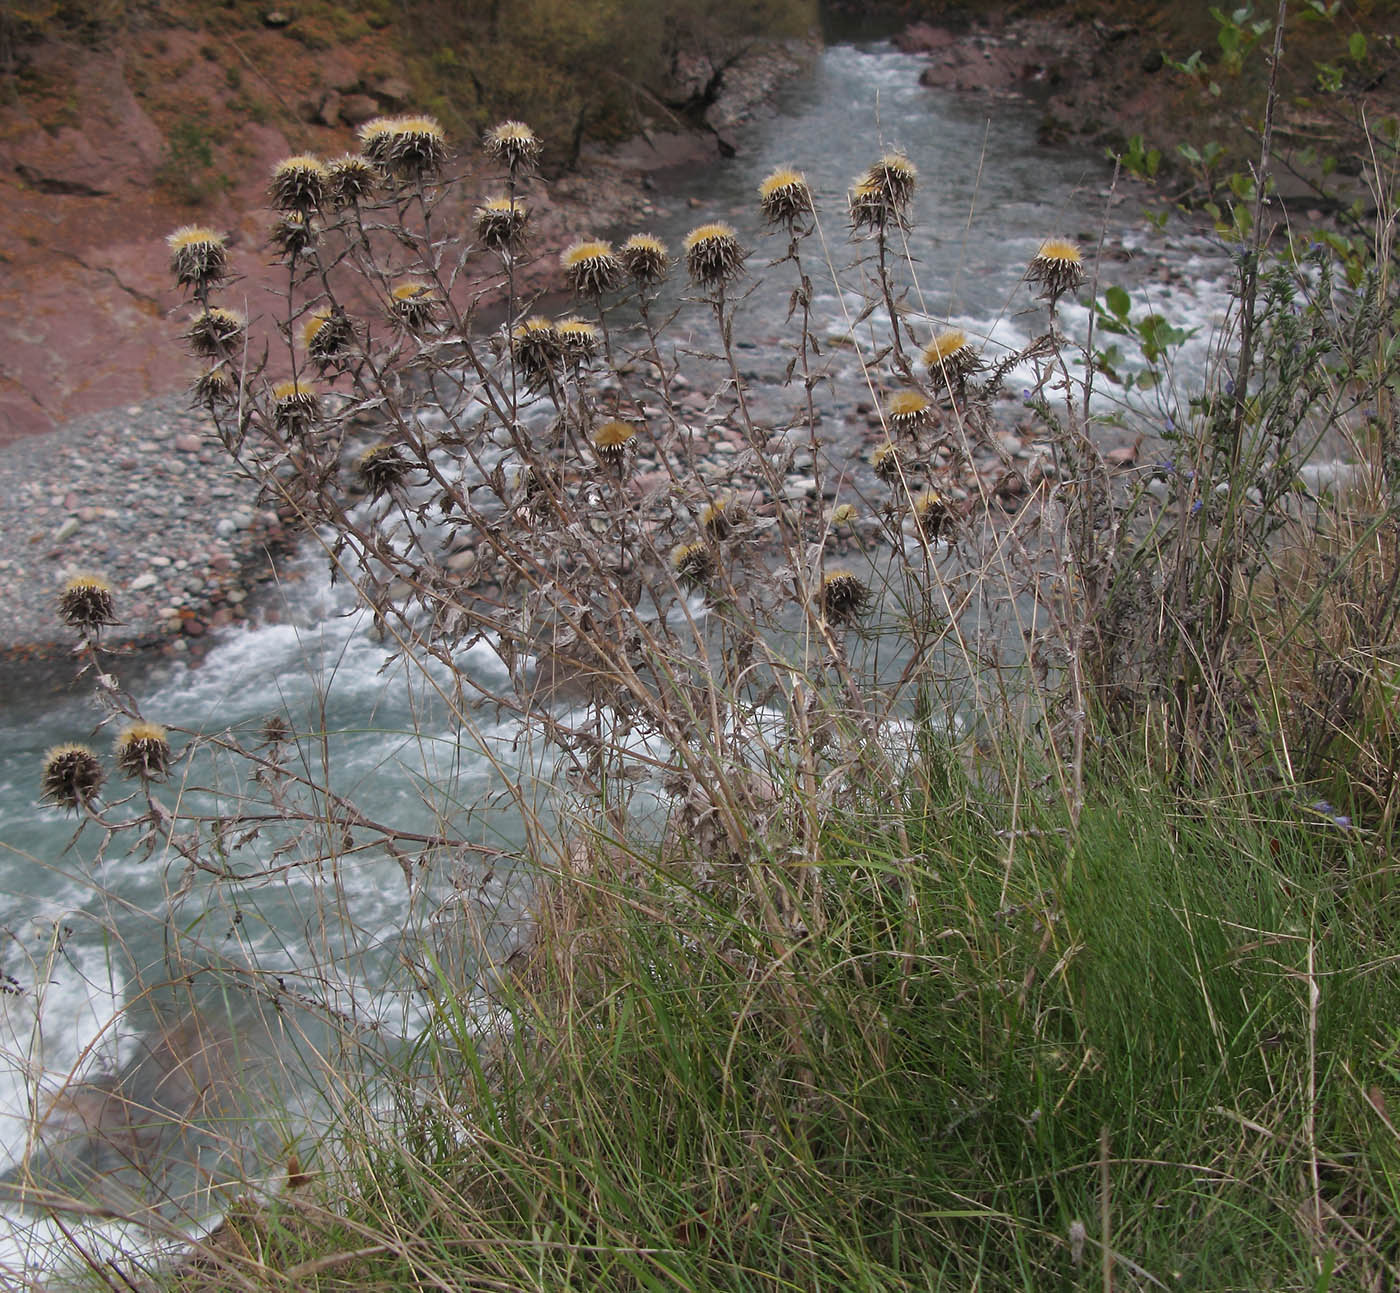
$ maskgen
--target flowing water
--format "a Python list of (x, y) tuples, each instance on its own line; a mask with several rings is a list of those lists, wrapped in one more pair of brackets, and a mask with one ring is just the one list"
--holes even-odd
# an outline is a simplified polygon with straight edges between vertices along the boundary
[[(503, 916), (504, 942), (521, 897), (508, 869), (487, 873), (473, 855), (437, 859), (436, 872), (408, 879), (396, 858), (349, 852), (333, 866), (289, 867), (251, 886), (223, 883), (157, 843), (149, 855), (109, 848), (99, 866), (93, 826), (74, 841), (75, 819), (35, 803), (37, 772), (44, 748), (67, 739), (110, 745), (111, 729), (93, 734), (101, 710), (81, 693), (9, 697), (0, 715), (0, 1029), (0, 1172), (60, 1188), (95, 1178), (134, 1199), (150, 1163), (136, 1162), (143, 1136), (127, 1128), (124, 1153), (101, 1141), (107, 1092), (170, 1108), (177, 1099), (144, 1096), (189, 1049), (243, 1077), (240, 1101), (274, 1084), (287, 1123), (298, 1103), (288, 1065), (296, 1030), (325, 1010), (385, 1053), (414, 1032), (423, 999), (416, 991), (383, 989), (434, 954), (468, 956), (444, 931), (443, 911)], [(803, 168), (825, 211), (821, 237), (806, 244), (819, 335), (850, 336), (867, 271), (843, 268), (838, 288), (823, 262), (846, 266), (844, 195), (853, 178), (886, 147), (904, 149), (920, 171), (917, 217), (901, 279), (913, 315), (958, 324), (992, 348), (1020, 346), (1044, 326), (1020, 279), (1041, 238), (1062, 232), (1094, 244), (1104, 220), (1110, 169), (1100, 155), (1038, 147), (1034, 108), (921, 88), (918, 60), (878, 44), (834, 46), (780, 95), (775, 112), (743, 130), (739, 158), (660, 177), (655, 231), (673, 247), (700, 220), (729, 219), (755, 252), (751, 267), (783, 248), (760, 233), (753, 202), (756, 184), (780, 162)], [(331, 586), (309, 553), (278, 592), (280, 623), (223, 631), (201, 665), (116, 665), (149, 717), (199, 733), (255, 735), (270, 714), (287, 714), (308, 776), (330, 767), (332, 784), (372, 817), (429, 831), (441, 820), (463, 839), (506, 848), (519, 839), (519, 805), (499, 802), (497, 764), (542, 767), (510, 726), (478, 713), (480, 728), (465, 732), (444, 701), (451, 678), (392, 663), (343, 588)], [(1129, 202), (1106, 221), (1113, 246), (1168, 251), (1182, 286), (1154, 286), (1153, 306), (1205, 333), (1225, 301), (1210, 250), (1184, 236), (1141, 232)], [(770, 378), (786, 365), (788, 281), (776, 281), (746, 300), (741, 363)], [(172, 1190), (247, 1170), (230, 1138), (160, 1140), (161, 1182)], [(210, 752), (192, 766), (188, 806), (218, 814), (248, 774)], [(39, 1260), (52, 1232), (32, 1218), (17, 1217), (0, 1256), (14, 1271)], [(705, 311), (682, 305), (678, 334), (705, 350), (715, 344)], [(836, 385), (860, 400), (859, 347), (838, 352)], [(504, 676), (486, 647), (468, 650), (457, 665), (488, 683)], [(31, 1112), (51, 1105), (49, 1124), (72, 1133), (67, 1149), (35, 1134)], [(184, 1226), (218, 1201), (198, 1193), (169, 1219)], [(267, 858), (277, 844), (297, 844), (269, 836), (249, 843), (247, 856)], [(275, 997), (277, 1024), (249, 1025)], [(1143, 291), (1130, 260), (1117, 277)], [(1065, 326), (1083, 326), (1084, 312), (1069, 309)], [(298, 1001), (316, 1004), (294, 1028)], [(241, 855), (211, 862), (250, 865)]]

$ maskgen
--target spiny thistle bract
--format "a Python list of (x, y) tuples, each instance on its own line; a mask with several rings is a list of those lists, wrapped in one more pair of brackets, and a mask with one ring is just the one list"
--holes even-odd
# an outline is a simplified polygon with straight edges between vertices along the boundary
[(88, 747), (74, 742), (53, 747), (46, 752), (43, 759), (40, 785), (42, 800), (73, 811), (78, 811), (85, 807), (96, 794), (104, 779), (104, 772), (97, 755)]
[(307, 213), (321, 206), (327, 196), (330, 178), (327, 168), (317, 157), (303, 154), (285, 159), (274, 168), (270, 185), (270, 192), (273, 204), (280, 210)]
[(1032, 259), (1025, 275), (1026, 282), (1042, 287), (1042, 295), (1053, 300), (1066, 292), (1077, 290), (1085, 282), (1085, 269), (1080, 250), (1074, 242), (1063, 238), (1051, 238), (1042, 242), (1036, 254)]
[(628, 449), (635, 440), (637, 432), (634, 425), (618, 419), (610, 419), (599, 426), (594, 432), (591, 439), (592, 446), (601, 463), (611, 466), (619, 466), (625, 458)]
[(671, 567), (677, 579), (684, 584), (693, 587), (704, 586), (716, 575), (718, 566), (714, 550), (703, 542), (690, 542), (677, 546), (671, 553)]
[(595, 325), (579, 317), (569, 317), (559, 322), (555, 327), (564, 358), (572, 363), (582, 363), (591, 360), (595, 355), (599, 339), (599, 330)]
[(590, 239), (575, 242), (565, 249), (560, 260), (570, 287), (579, 294), (597, 296), (615, 289), (622, 279), (623, 269), (610, 243), (606, 240)]
[(436, 310), (437, 298), (431, 286), (419, 280), (405, 280), (391, 288), (391, 315), (410, 331), (423, 331), (432, 321)]
[(912, 390), (901, 390), (891, 397), (887, 406), (887, 416), (891, 424), (899, 431), (907, 435), (914, 435), (931, 421), (932, 409), (929, 400), (919, 392)]
[(195, 316), (186, 335), (195, 354), (206, 357), (219, 357), (227, 355), (240, 344), (245, 333), (246, 323), (242, 316), (233, 311), (219, 307), (212, 307)]
[(95, 574), (76, 574), (67, 580), (58, 597), (59, 613), (66, 624), (73, 628), (88, 631), (116, 623), (113, 590), (106, 580)]
[(383, 136), (384, 166), (395, 178), (409, 182), (434, 178), (440, 171), (447, 158), (446, 138), (442, 127), (434, 118), (424, 115), (415, 115), (392, 120)]
[(379, 497), (402, 483), (411, 468), (410, 463), (404, 458), (395, 444), (386, 441), (373, 444), (359, 456), (355, 465), (358, 476), (368, 491), (375, 497)]
[(782, 225), (791, 231), (799, 220), (813, 212), (814, 206), (812, 192), (804, 175), (791, 167), (783, 166), (776, 169), (763, 180), (758, 189), (760, 211), (769, 224)]
[(114, 747), (114, 758), (118, 768), (126, 777), (146, 780), (162, 780), (168, 775), (171, 757), (171, 749), (165, 727), (141, 720), (129, 725), (119, 734)]
[(320, 419), (320, 400), (313, 388), (294, 380), (278, 383), (272, 390), (274, 427), (280, 432), (291, 435), (303, 434)]
[(845, 624), (856, 618), (870, 599), (870, 591), (853, 572), (842, 570), (828, 573), (823, 579), (818, 592), (818, 603), (821, 614), (830, 624)]
[(511, 197), (496, 196), (487, 199), (475, 210), (475, 226), (478, 237), (486, 249), (501, 253), (518, 251), (524, 243), (524, 236), (529, 214), (523, 203)]
[(874, 451), (871, 461), (872, 468), (877, 477), (889, 484), (899, 481), (907, 474), (908, 467), (900, 450), (895, 444), (887, 441)]
[(663, 281), (669, 272), (670, 260), (668, 250), (664, 242), (650, 234), (640, 233), (631, 236), (624, 242), (618, 253), (620, 259), (627, 272), (639, 286), (655, 285)]
[(529, 126), (517, 120), (506, 120), (486, 131), (483, 140), (484, 149), (491, 158), (506, 165), (513, 171), (529, 167), (538, 162), (542, 149), (541, 143)]
[(872, 164), (861, 178), (861, 183), (870, 185), (877, 189), (890, 206), (901, 211), (907, 207), (913, 196), (917, 181), (917, 170), (907, 156), (898, 152), (891, 152), (883, 155)]
[(383, 176), (378, 168), (365, 156), (357, 154), (345, 154), (327, 163), (328, 184), (327, 188), (328, 198), (332, 206), (339, 208), (353, 205), (371, 196)]
[(973, 348), (965, 332), (956, 328), (948, 328), (938, 332), (922, 353), (922, 360), (932, 377), (941, 377), (951, 384), (958, 383), (984, 366), (980, 357)]
[(544, 387), (563, 359), (563, 346), (555, 324), (545, 316), (532, 316), (515, 327), (511, 334), (511, 349), (518, 367), (532, 388)]
[(222, 235), (206, 227), (192, 225), (179, 228), (168, 236), (167, 242), (171, 255), (171, 269), (179, 286), (187, 285), (202, 290), (226, 277), (228, 267), (228, 259), (225, 239)]
[(292, 257), (300, 255), (315, 244), (320, 230), (304, 212), (289, 211), (282, 214), (274, 221), (270, 234), (270, 242), (283, 256)]
[(746, 252), (741, 245), (733, 227), (723, 222), (710, 222), (694, 228), (685, 237), (683, 244), (688, 275), (696, 285), (711, 290), (721, 287), (742, 273)]
[(323, 310), (312, 313), (303, 326), (303, 341), (309, 357), (323, 367), (346, 350), (352, 338), (352, 330), (349, 319), (343, 311), (338, 309)]

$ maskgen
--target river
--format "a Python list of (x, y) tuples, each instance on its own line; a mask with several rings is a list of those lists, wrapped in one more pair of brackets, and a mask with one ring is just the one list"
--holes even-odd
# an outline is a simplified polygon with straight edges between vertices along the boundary
[[(141, 1153), (113, 1151), (88, 1135), (106, 1094), (130, 1081), (158, 1086), (172, 1047), (224, 1052), (242, 1081), (239, 1108), (266, 1093), (280, 1110), (277, 1135), (311, 1137), (324, 1076), (300, 1087), (288, 1062), (298, 1046), (353, 1036), (388, 1054), (424, 1017), (413, 973), (448, 945), (443, 914), (470, 907), (495, 952), (509, 944), (525, 890), (504, 866), (487, 873), (453, 858), (409, 885), (398, 861), (380, 854), (348, 854), (334, 868), (288, 869), (255, 885), (234, 885), (194, 872), (158, 841), (149, 856), (109, 847), (97, 863), (97, 831), (36, 802), (38, 765), (47, 746), (72, 739), (110, 747), (112, 729), (93, 732), (101, 711), (82, 696), (60, 700), (10, 697), (0, 717), (0, 1173), (61, 1189), (88, 1186), (131, 1207), (150, 1180), (181, 1199), (163, 1211), (174, 1228), (195, 1226), (221, 1203), (211, 1185), (252, 1171), (267, 1136), (150, 1133)], [(960, 326), (993, 347), (1019, 347), (1042, 325), (1020, 280), (1042, 237), (1064, 233), (1092, 247), (1103, 229), (1116, 255), (1112, 273), (1183, 325), (1201, 327), (1197, 357), (1225, 303), (1219, 260), (1202, 240), (1141, 225), (1135, 198), (1108, 207), (1111, 166), (1094, 152), (1039, 147), (1033, 107), (920, 87), (920, 60), (875, 43), (834, 45), (779, 95), (775, 109), (741, 131), (737, 159), (659, 177), (657, 234), (674, 247), (700, 219), (730, 219), (759, 262), (766, 250), (753, 201), (757, 184), (778, 163), (799, 165), (825, 205), (824, 238), (831, 257), (845, 258), (844, 194), (855, 176), (885, 148), (904, 149), (920, 171), (907, 289), (915, 312)], [(429, 824), (440, 813), (482, 846), (508, 848), (519, 839), (517, 807), (500, 797), (498, 766), (541, 767), (510, 725), (483, 716), (480, 731), (463, 732), (435, 690), (450, 680), (392, 663), (344, 588), (330, 586), (319, 554), (305, 553), (275, 593), (280, 622), (223, 631), (199, 667), (134, 661), (116, 666), (152, 718), (194, 732), (256, 734), (271, 715), (284, 715), (301, 737), (289, 761), (334, 768), (333, 785), (378, 819)], [(769, 375), (781, 372), (789, 283), (775, 281), (747, 298), (743, 363)], [(48, 1264), (56, 1235), (50, 1224), (15, 1210), (0, 1241), (0, 1261), (16, 1274)], [(194, 764), (184, 806), (224, 812), (249, 770), (209, 754)], [(818, 327), (830, 338), (846, 333), (861, 300), (858, 277), (839, 290), (816, 274)], [(701, 349), (713, 344), (707, 315), (692, 306), (679, 325)], [(500, 666), (483, 646), (457, 662), (488, 680)], [(56, 1102), (48, 1122), (70, 1138), (36, 1137), (32, 1112)], [(94, 1227), (93, 1246), (135, 1242), (116, 1227)], [(1159, 252), (1175, 267), (1166, 284), (1151, 275)], [(837, 386), (854, 375), (855, 360), (837, 358)], [(341, 1023), (329, 1031), (312, 1023), (326, 1009)], [(1085, 311), (1069, 307), (1064, 325), (1083, 328)], [(547, 776), (528, 791), (544, 809)], [(1154, 414), (1170, 416), (1171, 391)]]

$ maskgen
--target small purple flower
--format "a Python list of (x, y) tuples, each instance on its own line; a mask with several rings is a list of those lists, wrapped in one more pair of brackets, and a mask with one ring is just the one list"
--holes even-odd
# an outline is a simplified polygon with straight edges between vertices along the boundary
[(1342, 814), (1338, 814), (1333, 816), (1332, 820), (1339, 828), (1346, 829), (1350, 828), (1352, 824), (1351, 818), (1347, 815)]
[(1023, 404), (1031, 404), (1032, 393), (1029, 388), (1023, 388), (1022, 395)]
[(1235, 392), (1235, 384), (1233, 379), (1227, 379), (1225, 383), (1224, 390), (1227, 395), (1233, 396)]
[(1191, 507), (1191, 514), (1194, 515), (1199, 512), (1203, 505), (1202, 499), (1198, 499), (1194, 500)]
[(1334, 810), (1332, 805), (1327, 800), (1320, 800), (1313, 803), (1311, 806), (1314, 811), (1325, 814), (1332, 814)]
[(1168, 432), (1172, 432), (1177, 428), (1173, 418), (1169, 414), (1165, 420), (1165, 430)]

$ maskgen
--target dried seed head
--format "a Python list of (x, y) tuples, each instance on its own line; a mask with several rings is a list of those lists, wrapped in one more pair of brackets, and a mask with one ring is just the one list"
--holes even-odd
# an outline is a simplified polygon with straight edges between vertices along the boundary
[(337, 208), (354, 205), (371, 196), (382, 178), (382, 174), (376, 166), (363, 155), (355, 154), (345, 154), (327, 163), (327, 190), (330, 203)]
[(623, 270), (610, 242), (595, 239), (578, 241), (570, 245), (561, 255), (561, 264), (570, 287), (578, 293), (596, 296), (615, 289), (621, 282)]
[(730, 496), (718, 497), (702, 508), (698, 520), (701, 529), (708, 538), (715, 541), (722, 541), (732, 536), (748, 519), (747, 510), (742, 503)]
[(911, 511), (923, 535), (930, 540), (937, 539), (951, 518), (951, 512), (946, 499), (938, 491), (930, 489), (922, 491), (912, 500)]
[(188, 285), (201, 290), (225, 277), (228, 269), (227, 249), (224, 236), (206, 227), (190, 225), (178, 229), (168, 236), (167, 241), (171, 255), (171, 268), (178, 285)]
[(876, 449), (871, 460), (872, 469), (879, 478), (889, 484), (893, 484), (907, 476), (908, 466), (899, 448), (894, 444), (888, 441)]
[(830, 572), (823, 578), (818, 595), (818, 607), (823, 617), (831, 624), (845, 624), (857, 617), (870, 599), (870, 590), (854, 573), (843, 570)]
[(718, 564), (714, 550), (703, 542), (692, 542), (676, 546), (671, 555), (671, 567), (677, 579), (688, 586), (697, 587), (706, 585), (717, 574)]
[(272, 388), (273, 420), (276, 429), (286, 435), (303, 435), (320, 419), (320, 401), (314, 389), (297, 381), (285, 381)]
[(541, 143), (529, 126), (522, 122), (508, 119), (485, 132), (483, 144), (488, 156), (514, 170), (531, 167), (538, 162), (542, 149)]
[(932, 376), (954, 385), (984, 367), (981, 357), (973, 348), (965, 332), (955, 327), (939, 331), (923, 352), (922, 359)]
[(328, 194), (330, 177), (327, 167), (316, 157), (309, 155), (297, 155), (284, 160), (275, 167), (271, 178), (270, 191), (273, 204), (280, 210), (307, 213), (321, 206)]
[(124, 776), (146, 780), (163, 780), (168, 775), (171, 757), (171, 749), (165, 728), (157, 724), (142, 721), (128, 725), (117, 738), (114, 749), (115, 763)]
[(1063, 238), (1051, 238), (1042, 242), (1025, 275), (1026, 281), (1042, 288), (1041, 295), (1053, 300), (1066, 292), (1075, 291), (1085, 282), (1085, 269), (1080, 250), (1074, 242)]
[(532, 316), (513, 329), (511, 335), (511, 348), (517, 365), (532, 390), (548, 385), (549, 379), (563, 360), (563, 346), (554, 323), (544, 316)]
[(355, 466), (358, 475), (368, 492), (375, 497), (380, 497), (403, 482), (412, 467), (395, 444), (386, 441), (373, 444), (358, 457)]
[(855, 505), (848, 503), (838, 505), (832, 511), (829, 518), (829, 525), (833, 530), (854, 525), (859, 516)]
[(97, 574), (74, 574), (67, 581), (58, 596), (58, 608), (61, 617), (68, 626), (86, 632), (117, 623), (114, 613), (114, 597), (110, 584)]
[(300, 255), (316, 243), (320, 228), (305, 214), (298, 211), (290, 211), (282, 214), (273, 224), (270, 234), (270, 242), (283, 255), (289, 257)]
[(695, 284), (710, 291), (719, 288), (738, 276), (743, 270), (743, 262), (747, 254), (740, 244), (733, 226), (723, 222), (711, 222), (698, 226), (685, 236), (683, 246), (688, 274)]
[(595, 355), (599, 339), (599, 330), (595, 325), (579, 317), (569, 317), (556, 324), (556, 332), (564, 358), (570, 362), (579, 363), (590, 361)]
[(41, 796), (43, 800), (77, 812), (85, 807), (96, 794), (104, 779), (104, 773), (98, 757), (89, 747), (78, 744), (64, 744), (50, 748), (44, 755), (41, 776)]
[(618, 419), (612, 419), (603, 423), (594, 431), (591, 441), (593, 449), (600, 461), (606, 465), (617, 466), (621, 465), (629, 448), (635, 441), (637, 430), (634, 425)]
[(896, 393), (890, 400), (887, 406), (887, 416), (890, 423), (899, 431), (907, 435), (915, 435), (928, 424), (932, 416), (932, 407), (927, 398), (917, 391), (911, 390), (903, 390)]
[(394, 118), (378, 117), (365, 122), (359, 127), (358, 134), (363, 155), (371, 163), (382, 170), (387, 168), (390, 140), (396, 124)]
[(865, 181), (859, 181), (848, 193), (848, 209), (853, 232), (857, 232), (862, 229), (881, 230), (892, 224), (905, 228), (905, 222), (900, 212), (890, 204), (878, 185)]
[(872, 164), (861, 178), (861, 184), (870, 186), (877, 191), (889, 207), (902, 214), (912, 199), (917, 181), (917, 170), (907, 156), (898, 152), (891, 152), (883, 155)]
[(814, 207), (811, 189), (802, 173), (788, 166), (778, 168), (765, 178), (758, 188), (760, 210), (769, 224), (778, 224), (792, 230), (800, 219), (813, 212)]
[(235, 400), (237, 393), (237, 387), (228, 371), (223, 366), (215, 366), (207, 370), (196, 380), (191, 389), (191, 393), (197, 402), (210, 406), (229, 404)]
[(233, 311), (218, 307), (212, 307), (195, 316), (186, 335), (194, 354), (206, 357), (222, 357), (228, 355), (241, 346), (245, 333), (246, 323), (242, 316)]
[(528, 210), (521, 202), (511, 197), (496, 196), (487, 199), (475, 211), (475, 226), (478, 237), (486, 249), (501, 253), (516, 252), (523, 246), (525, 230), (528, 219)]
[(418, 332), (427, 328), (432, 322), (436, 312), (437, 298), (431, 286), (420, 280), (404, 280), (391, 289), (391, 315), (409, 331)]
[(318, 310), (308, 318), (303, 326), (303, 339), (309, 358), (324, 367), (347, 349), (353, 335), (349, 319), (341, 309)]
[(279, 714), (268, 715), (264, 721), (261, 733), (262, 740), (267, 744), (274, 746), (288, 741), (292, 736), (291, 728), (286, 718)]
[(630, 276), (641, 286), (654, 285), (663, 281), (669, 271), (670, 262), (668, 250), (664, 242), (650, 234), (637, 233), (631, 236), (624, 242), (619, 252), (619, 258)]
[(440, 124), (431, 116), (419, 115), (393, 119), (381, 136), (384, 168), (397, 179), (412, 182), (434, 178), (440, 171), (448, 156), (444, 131)]

